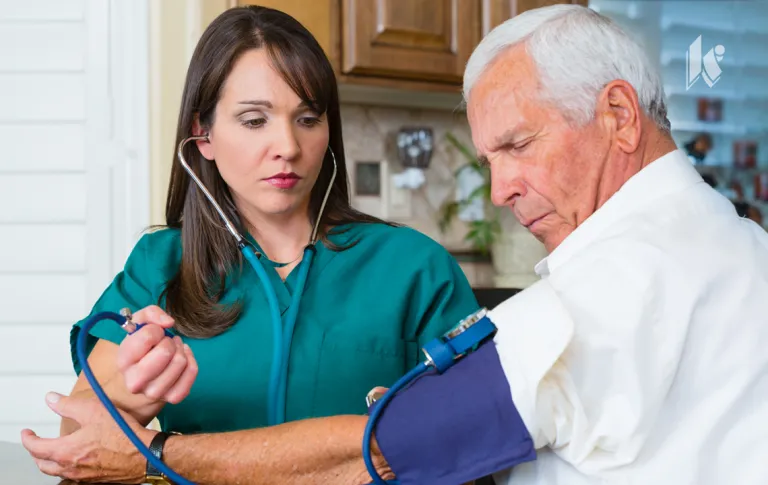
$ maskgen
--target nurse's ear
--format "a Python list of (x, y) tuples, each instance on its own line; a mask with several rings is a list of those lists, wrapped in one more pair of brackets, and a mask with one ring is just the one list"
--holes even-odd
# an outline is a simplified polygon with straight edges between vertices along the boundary
[[(205, 140), (197, 140), (196, 143), (198, 149), (204, 158), (210, 161), (215, 159), (213, 146), (210, 141), (210, 139)], [(193, 136), (200, 136), (209, 134), (208, 131), (203, 129), (200, 124), (199, 117), (197, 113), (195, 113), (193, 122), (192, 131)]]

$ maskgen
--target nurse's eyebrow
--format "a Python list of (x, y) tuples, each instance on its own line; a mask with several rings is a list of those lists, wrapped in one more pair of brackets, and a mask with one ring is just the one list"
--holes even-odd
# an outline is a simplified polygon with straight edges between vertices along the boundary
[(263, 106), (271, 109), (273, 106), (271, 102), (264, 100), (248, 100), (244, 101), (240, 101), (238, 104), (248, 105), (259, 106)]
[[(241, 101), (237, 104), (246, 105), (259, 106), (263, 106), (267, 108), (272, 109), (273, 107), (272, 103), (266, 100), (244, 100), (246, 101)], [(304, 108), (310, 106), (306, 101), (302, 101), (296, 108)]]
[(272, 104), (268, 101), (261, 99), (254, 99), (246, 101), (241, 101), (237, 104), (249, 104), (253, 106), (263, 106), (266, 108), (272, 108)]

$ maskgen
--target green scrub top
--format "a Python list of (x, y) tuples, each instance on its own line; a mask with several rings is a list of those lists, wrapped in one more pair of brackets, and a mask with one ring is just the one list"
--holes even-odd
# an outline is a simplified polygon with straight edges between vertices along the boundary
[[(328, 237), (339, 246), (358, 240), (355, 246), (336, 252), (319, 243), (308, 277), (295, 328), (287, 378), (286, 421), (342, 414), (366, 414), (366, 393), (375, 386), (389, 386), (424, 358), (419, 349), (428, 341), (443, 334), (479, 307), (460, 266), (444, 248), (426, 236), (410, 228), (360, 223), (345, 226), (346, 232)], [(246, 262), (240, 277), (232, 279), (222, 302), (242, 301), (242, 313), (237, 323), (220, 335), (203, 339), (182, 338), (194, 352), (200, 371), (188, 397), (178, 405), (166, 405), (158, 417), (163, 429), (184, 433), (221, 432), (267, 426), (268, 384), (273, 353), (272, 326), (267, 300), (257, 274)], [(132, 251), (125, 266), (95, 304), (90, 315), (103, 311), (117, 312), (125, 306), (135, 312), (148, 305), (165, 303), (161, 297), (164, 286), (177, 272), (181, 261), (181, 232), (177, 229), (165, 229), (144, 235)], [(276, 290), (281, 312), (288, 308), (298, 275), (298, 265), (284, 281), (270, 266), (265, 268)], [(119, 344), (127, 334), (112, 321), (102, 321), (89, 334), (89, 353), (99, 338)], [(83, 320), (73, 326), (70, 342), (74, 367), (77, 374), (82, 369), (73, 349)]]

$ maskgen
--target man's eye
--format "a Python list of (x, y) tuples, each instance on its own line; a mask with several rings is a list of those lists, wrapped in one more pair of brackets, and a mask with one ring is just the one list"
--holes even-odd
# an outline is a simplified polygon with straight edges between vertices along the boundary
[(531, 143), (532, 141), (533, 140), (529, 139), (515, 145), (511, 148), (515, 151), (519, 152), (525, 150)]

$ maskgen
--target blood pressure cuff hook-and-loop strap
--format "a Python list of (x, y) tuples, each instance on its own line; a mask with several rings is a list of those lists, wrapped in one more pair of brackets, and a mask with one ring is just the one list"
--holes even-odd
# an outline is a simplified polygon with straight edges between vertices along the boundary
[(495, 344), (492, 340), (458, 362), (442, 374), (428, 373), (418, 378), (391, 400), (381, 414), (375, 430), (378, 447), (401, 485), (445, 485), (465, 483), (536, 459), (533, 441), (514, 404), (508, 382), (501, 365)]

